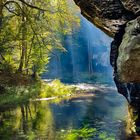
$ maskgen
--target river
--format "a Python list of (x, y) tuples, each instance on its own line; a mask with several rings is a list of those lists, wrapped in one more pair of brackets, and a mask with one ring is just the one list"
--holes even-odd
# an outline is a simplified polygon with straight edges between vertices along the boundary
[[(126, 138), (127, 132), (127, 125), (128, 125), (127, 121), (129, 117), (128, 112), (127, 101), (122, 96), (117, 93), (115, 88), (106, 86), (96, 85), (94, 92), (83, 94), (82, 93), (64, 100), (58, 101), (59, 100), (43, 101), (30, 101), (30, 103), (20, 105), (14, 108), (6, 108), (0, 110), (0, 140), (32, 140), (124, 140), (128, 138)], [(85, 85), (85, 87), (90, 87), (90, 85)]]

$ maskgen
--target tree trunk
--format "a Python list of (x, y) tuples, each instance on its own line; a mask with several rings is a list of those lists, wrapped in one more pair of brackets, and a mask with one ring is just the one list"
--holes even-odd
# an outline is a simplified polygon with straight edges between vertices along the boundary
[(27, 50), (26, 35), (27, 32), (26, 27), (26, 18), (24, 14), (25, 10), (25, 7), (23, 3), (22, 8), (23, 12), (22, 13), (22, 38), (21, 53), (20, 64), (19, 65), (18, 72), (22, 73), (21, 72), (23, 71), (23, 68), (25, 64), (27, 54)]
[(3, 0), (0, 0), (0, 27), (1, 29), (2, 24), (3, 12), (2, 14), (3, 6)]
[(24, 41), (22, 41), (21, 55), (20, 62), (18, 70), (18, 72), (22, 72), (23, 70), (24, 62), (25, 58), (25, 54), (26, 50), (24, 45), (25, 45)]

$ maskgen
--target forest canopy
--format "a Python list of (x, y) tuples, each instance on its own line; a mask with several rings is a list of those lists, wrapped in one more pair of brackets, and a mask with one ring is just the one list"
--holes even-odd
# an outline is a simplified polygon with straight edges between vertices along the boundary
[(32, 75), (36, 76), (44, 71), (45, 67), (49, 61), (50, 54), (57, 57), (53, 50), (58, 49), (62, 51), (65, 51), (63, 44), (63, 40), (64, 36), (73, 32), (73, 28), (77, 28), (79, 25), (79, 18), (75, 14), (74, 8), (70, 9), (68, 5), (72, 2), (71, 1), (63, 0), (39, 0), (41, 1), (35, 0), (0, 0), (0, 72), (11, 73), (21, 73), (27, 75)]

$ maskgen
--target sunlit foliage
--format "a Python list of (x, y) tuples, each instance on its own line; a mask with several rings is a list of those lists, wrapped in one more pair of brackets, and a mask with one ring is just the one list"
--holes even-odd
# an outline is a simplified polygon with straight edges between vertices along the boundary
[(0, 29), (0, 70), (7, 72), (17, 72), (25, 74), (33, 74), (34, 78), (45, 70), (45, 66), (49, 61), (49, 57), (51, 53), (57, 57), (54, 52), (53, 54), (53, 49), (59, 49), (65, 51), (63, 44), (62, 36), (67, 34), (71, 34), (74, 28), (78, 27), (79, 21), (78, 17), (74, 13), (69, 7), (70, 1), (64, 0), (42, 0), (26, 1), (22, 0), (6, 1), (0, 0), (0, 22), (1, 20)]
[(95, 128), (92, 128), (86, 125), (82, 127), (79, 129), (74, 129), (66, 131), (59, 133), (59, 135), (57, 136), (59, 136), (61, 140), (80, 140), (78, 139), (87, 140), (99, 139), (102, 140), (115, 140), (115, 136), (112, 134), (107, 133), (106, 131), (100, 132)]
[(61, 80), (53, 80), (51, 83), (47, 84), (45, 84), (45, 83), (41, 85), (41, 90), (40, 94), (39, 94), (41, 98), (46, 97), (50, 97), (54, 96), (61, 97), (67, 96), (75, 93), (75, 87), (69, 86), (67, 84), (67, 86), (64, 84), (59, 81)]
[(48, 83), (42, 82), (35, 82), (34, 84), (23, 86), (24, 85), (20, 86), (5, 87), (5, 94), (0, 94), (0, 106), (9, 106), (13, 105), (17, 106), (19, 104), (23, 102), (28, 102), (30, 99), (33, 100), (39, 99), (52, 97), (56, 97), (56, 102), (62, 101), (60, 100), (63, 98), (67, 98), (71, 95), (76, 93), (76, 89), (75, 87), (66, 85), (62, 83), (58, 80), (53, 80), (53, 81)]

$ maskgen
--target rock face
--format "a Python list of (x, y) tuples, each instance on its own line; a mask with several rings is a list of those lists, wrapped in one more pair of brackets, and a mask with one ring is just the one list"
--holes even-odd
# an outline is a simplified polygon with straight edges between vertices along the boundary
[(138, 0), (121, 0), (125, 8), (129, 10), (133, 11), (133, 12), (137, 17), (140, 13), (140, 1)]
[[(117, 73), (118, 77), (121, 82), (140, 82), (140, 16), (140, 0), (74, 0), (76, 4), (80, 7), (81, 11), (81, 12), (85, 17), (102, 30), (110, 36), (114, 37), (114, 40), (111, 45), (111, 64), (114, 68), (114, 72)], [(124, 30), (123, 32), (122, 34), (122, 30)]]
[(138, 0), (74, 0), (77, 5), (81, 8), (81, 13), (88, 19), (98, 27), (111, 36), (114, 36), (115, 34), (119, 29), (119, 25), (121, 25), (135, 18), (139, 12), (140, 6), (140, 1)]
[(119, 93), (120, 93), (125, 96), (128, 101), (131, 105), (133, 109), (133, 116), (139, 116), (133, 121), (135, 121), (136, 129), (137, 134), (140, 135), (140, 0), (74, 0), (75, 2), (80, 8), (83, 15), (84, 16), (99, 28), (110, 36), (114, 37), (114, 41), (111, 43), (110, 62), (114, 70), (114, 80), (116, 84)]
[(127, 25), (125, 29), (125, 33), (123, 37), (123, 39), (120, 46), (119, 47), (119, 53), (117, 61), (117, 69), (120, 80), (124, 82), (139, 82), (140, 80), (140, 17), (137, 18), (127, 23)]

